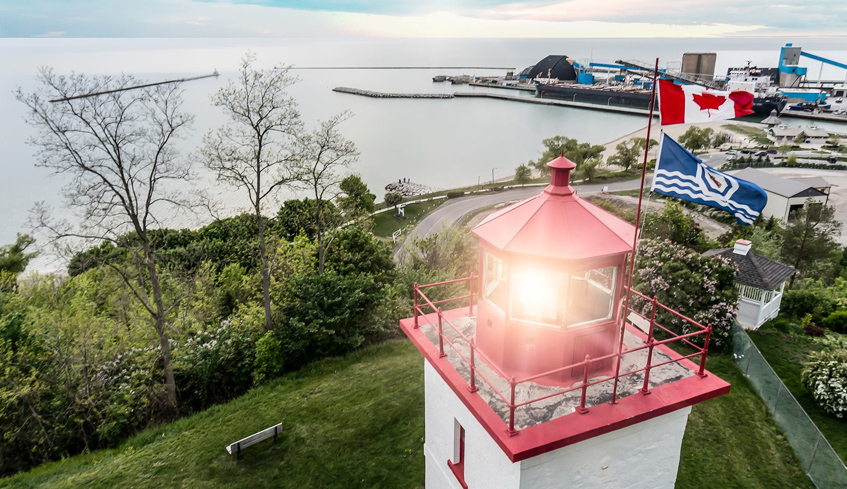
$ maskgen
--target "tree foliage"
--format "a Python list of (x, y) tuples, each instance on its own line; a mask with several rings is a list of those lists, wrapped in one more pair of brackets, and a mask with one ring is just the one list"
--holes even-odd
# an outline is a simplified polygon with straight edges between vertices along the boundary
[[(832, 262), (833, 254), (838, 252), (839, 246), (836, 240), (843, 224), (835, 219), (835, 211), (833, 207), (815, 203), (808, 198), (804, 206), (791, 214), (781, 233), (783, 243), (781, 256), (783, 260), (804, 275), (815, 274), (821, 272), (820, 268)], [(794, 285), (796, 275), (791, 278), (789, 288)]]
[(341, 124), (353, 116), (350, 111), (344, 111), (322, 122), (319, 127), (301, 137), (298, 142), (296, 170), (298, 174), (298, 183), (302, 189), (306, 190), (315, 203), (312, 221), (315, 231), (318, 260), (318, 274), (324, 274), (327, 251), (334, 238), (335, 232), (342, 223), (341, 213), (336, 212), (333, 202), (341, 193), (340, 185), (347, 175), (348, 167), (358, 159), (358, 153), (354, 143), (344, 138), (339, 129)]
[(341, 181), (339, 187), (342, 193), (338, 198), (338, 207), (347, 219), (353, 219), (365, 215), (373, 213), (376, 209), (375, 204), (376, 195), (372, 194), (359, 175), (349, 175)]
[(542, 175), (550, 175), (550, 169), (546, 166), (548, 162), (558, 157), (562, 154), (577, 165), (577, 172), (583, 163), (599, 158), (605, 149), (604, 145), (593, 145), (587, 142), (581, 143), (578, 140), (564, 136), (555, 136), (543, 140), (542, 143), (544, 150), (540, 158), (532, 164)]
[[(166, 322), (177, 301), (165, 304), (157, 257), (151, 242), (159, 224), (157, 214), (160, 209), (186, 205), (185, 193), (168, 186), (174, 182), (191, 180), (190, 161), (181, 159), (175, 145), (193, 122), (193, 116), (183, 111), (181, 91), (178, 83), (167, 83), (144, 88), (128, 89), (143, 84), (132, 76), (87, 76), (79, 74), (61, 77), (48, 68), (39, 70), (40, 88), (28, 95), (18, 88), (15, 97), (27, 107), (26, 121), (38, 131), (31, 143), (38, 148), (38, 164), (70, 178), (65, 190), (68, 206), (80, 212), (78, 227), (53, 220), (45, 206), (39, 206), (35, 212), (38, 228), (49, 233), (52, 239), (75, 238), (97, 243), (108, 241), (134, 256), (127, 268), (108, 263), (122, 278), (134, 297), (148, 313), (157, 334), (166, 385), (168, 406), (175, 412), (177, 401)], [(131, 247), (121, 238), (131, 232), (135, 238)]]
[(286, 92), (296, 79), (288, 74), (288, 67), (277, 67), (267, 70), (255, 68), (255, 56), (249, 53), (242, 60), (237, 79), (217, 91), (212, 98), (213, 104), (223, 110), (228, 120), (227, 124), (205, 136), (202, 152), (206, 166), (215, 172), (218, 180), (244, 191), (248, 195), (256, 225), (257, 261), (260, 265), (266, 328), (270, 330), (273, 326), (270, 293), (270, 284), (263, 214), (266, 201), (273, 198), (280, 188), (293, 182), (298, 176), (293, 172), (297, 140), (302, 137), (303, 128), (295, 100)]
[(643, 232), (645, 238), (670, 240), (676, 244), (702, 252), (710, 248), (712, 244), (705, 235), (702, 228), (694, 221), (690, 215), (683, 211), (683, 208), (677, 200), (668, 198), (661, 213), (657, 212), (649, 212), (644, 215)]
[(530, 180), (532, 171), (526, 164), (522, 164), (515, 168), (515, 183), (522, 185), (528, 183)]
[(400, 192), (387, 192), (384, 197), (384, 201), (387, 206), (391, 206), (396, 209), (398, 205), (402, 202), (403, 196)]
[(30, 261), (38, 255), (38, 251), (26, 253), (28, 249), (35, 243), (35, 239), (31, 235), (17, 233), (16, 243), (0, 247), (0, 271), (16, 274), (23, 272)]
[[(616, 153), (607, 159), (607, 165), (614, 165), (622, 167), (624, 171), (628, 171), (636, 165), (641, 157), (643, 157), (646, 139), (639, 137), (620, 142), (616, 147)], [(657, 140), (651, 139), (650, 144), (651, 148), (658, 144)]]
[(707, 128), (699, 128), (695, 126), (691, 126), (678, 138), (678, 142), (691, 151), (695, 151), (707, 148), (709, 147), (711, 138), (711, 129)]
[[(737, 293), (735, 287), (735, 265), (728, 260), (720, 257), (706, 257), (697, 252), (670, 241), (645, 239), (641, 241), (633, 278), (633, 288), (649, 297), (656, 297), (660, 303), (704, 325), (712, 324), (711, 346), (720, 349), (731, 348), (730, 332), (736, 313)], [(696, 331), (689, 324), (676, 316), (660, 310), (656, 316), (659, 323), (677, 333), (686, 334)], [(632, 299), (634, 309), (649, 318), (652, 304), (639, 298)], [(701, 337), (697, 343), (702, 344)]]

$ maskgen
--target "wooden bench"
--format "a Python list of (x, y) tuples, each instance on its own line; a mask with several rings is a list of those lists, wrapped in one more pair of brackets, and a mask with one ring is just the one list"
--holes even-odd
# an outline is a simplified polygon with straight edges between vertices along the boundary
[(239, 459), (241, 451), (246, 448), (256, 444), (269, 438), (273, 438), (275, 442), (282, 429), (282, 423), (278, 424), (244, 438), (225, 447), (226, 450), (230, 455), (235, 454)]

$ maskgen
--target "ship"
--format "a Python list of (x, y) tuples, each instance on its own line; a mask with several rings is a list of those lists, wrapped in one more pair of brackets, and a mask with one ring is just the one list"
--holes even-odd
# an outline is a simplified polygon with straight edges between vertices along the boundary
[(748, 66), (741, 68), (729, 68), (725, 79), (726, 89), (730, 91), (743, 90), (754, 94), (754, 98), (752, 110), (758, 115), (767, 116), (774, 110), (781, 114), (787, 103), (787, 98), (779, 89), (779, 68), (761, 68)]
[[(534, 66), (524, 70), (526, 77), (532, 79), (535, 85), (536, 95), (541, 98), (553, 98), (571, 101), (643, 109), (649, 109), (651, 95), (651, 81), (629, 71), (622, 69), (621, 74), (606, 79), (604, 83), (594, 83), (594, 76), (586, 72), (585, 68), (564, 56), (548, 56)], [(786, 97), (778, 91), (773, 81), (774, 74), (778, 75), (778, 69), (762, 69), (749, 67), (730, 69), (722, 90), (746, 90), (754, 95), (752, 110), (758, 115), (767, 116), (775, 109), (779, 114), (786, 106)], [(674, 76), (666, 72), (661, 76), (685, 82), (691, 81), (683, 75)], [(718, 82), (706, 86), (715, 89)], [(609, 67), (616, 65), (601, 65)]]

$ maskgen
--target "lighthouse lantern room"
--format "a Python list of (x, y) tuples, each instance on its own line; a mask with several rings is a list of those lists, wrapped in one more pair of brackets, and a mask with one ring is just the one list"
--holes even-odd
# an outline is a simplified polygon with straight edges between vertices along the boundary
[[(674, 487), (681, 443), (691, 405), (728, 393), (731, 386), (704, 369), (711, 327), (694, 321), (633, 290), (629, 298), (640, 306), (627, 308), (626, 267), (636, 228), (579, 197), (568, 182), (575, 164), (563, 156), (550, 161), (551, 183), (539, 194), (493, 214), (472, 229), (479, 240), (479, 274), (446, 282), (415, 286), (413, 317), (401, 320), (399, 325), (425, 357), (426, 488), (508, 488)], [(656, 321), (656, 311), (669, 312), (688, 322), (690, 334), (675, 334)], [(466, 294), (434, 301), (433, 288), (455, 289), (464, 284)], [(701, 346), (680, 355), (671, 346), (683, 343)]]

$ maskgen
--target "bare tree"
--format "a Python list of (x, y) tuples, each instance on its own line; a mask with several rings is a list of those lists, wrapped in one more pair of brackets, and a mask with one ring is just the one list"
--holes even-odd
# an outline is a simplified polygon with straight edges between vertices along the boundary
[(191, 164), (179, 157), (175, 145), (193, 121), (193, 116), (183, 112), (181, 90), (177, 83), (130, 90), (143, 82), (130, 75), (113, 76), (57, 75), (49, 68), (41, 68), (38, 77), (42, 86), (33, 93), (25, 93), (18, 87), (16, 98), (28, 107), (26, 121), (38, 131), (29, 142), (38, 148), (38, 164), (70, 177), (65, 192), (68, 206), (79, 212), (79, 225), (53, 221), (44, 207), (37, 207), (34, 213), (36, 226), (48, 232), (52, 241), (74, 237), (88, 243), (108, 241), (127, 250), (129, 258), (122, 264), (105, 262), (119, 274), (133, 295), (150, 315), (159, 341), (166, 385), (166, 401), (169, 414), (176, 413), (177, 401), (166, 320), (179, 301), (165, 305), (155, 251), (151, 243), (151, 234), (160, 228), (155, 212), (164, 207), (185, 205), (185, 201), (168, 183), (189, 180)]
[(352, 112), (344, 111), (321, 123), (320, 127), (302, 137), (298, 146), (298, 161), (299, 185), (307, 190), (315, 201), (314, 218), (318, 256), (318, 270), (320, 275), (324, 273), (326, 253), (334, 238), (336, 229), (342, 224), (343, 213), (335, 212), (333, 201), (341, 194), (340, 184), (347, 175), (346, 169), (359, 158), (354, 143), (345, 139), (337, 127), (352, 116)]
[(296, 141), (302, 132), (302, 125), (296, 102), (286, 91), (289, 86), (296, 82), (296, 78), (288, 74), (289, 67), (275, 67), (266, 71), (254, 68), (255, 56), (249, 52), (242, 60), (238, 79), (218, 91), (213, 97), (213, 105), (222, 108), (229, 120), (228, 124), (206, 135), (202, 152), (206, 166), (216, 172), (218, 180), (246, 191), (257, 223), (258, 255), (262, 280), (265, 326), (269, 330), (273, 328), (270, 294), (270, 282), (269, 261), (265, 239), (265, 219), (262, 214), (266, 202), (273, 199), (279, 188), (292, 182), (296, 175), (292, 174), (293, 153)]

